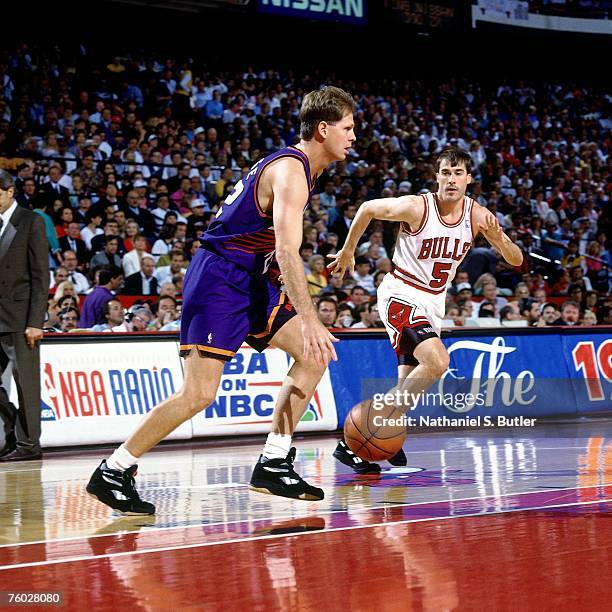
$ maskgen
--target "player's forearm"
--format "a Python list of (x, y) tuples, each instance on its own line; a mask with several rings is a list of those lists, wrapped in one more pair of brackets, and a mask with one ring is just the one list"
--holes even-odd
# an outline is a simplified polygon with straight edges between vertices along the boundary
[(366, 201), (359, 209), (351, 224), (343, 249), (351, 253), (355, 251), (358, 242), (361, 237), (374, 217), (374, 214)]
[(316, 315), (308, 289), (302, 261), (298, 254), (293, 250), (281, 248), (277, 249), (276, 256), (287, 293), (292, 304), (298, 314), (306, 316), (312, 316), (316, 317)]
[(500, 245), (495, 245), (506, 262), (512, 266), (520, 266), (523, 261), (523, 254), (521, 250), (517, 245), (513, 243), (507, 235), (503, 235)]

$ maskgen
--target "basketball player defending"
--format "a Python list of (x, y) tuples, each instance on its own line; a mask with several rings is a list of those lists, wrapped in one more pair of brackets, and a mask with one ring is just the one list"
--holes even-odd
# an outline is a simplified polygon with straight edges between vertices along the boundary
[[(261, 352), (269, 345), (285, 350), (295, 361), (284, 381), (274, 410), (272, 428), (251, 479), (251, 490), (297, 499), (320, 500), (325, 496), (322, 490), (307, 483), (294, 471), (295, 448), (291, 448), (292, 434), (330, 360), (337, 359), (333, 344), (336, 340), (319, 321), (310, 298), (299, 252), (302, 240), (303, 216), (318, 175), (331, 163), (345, 158), (355, 139), (353, 118), (354, 104), (351, 96), (339, 88), (328, 87), (305, 95), (300, 113), (301, 139), (297, 145), (284, 148), (257, 162), (227, 198), (203, 239), (203, 244), (188, 268), (184, 284), (180, 351), (185, 360), (183, 387), (178, 392), (154, 408), (125, 443), (96, 469), (87, 487), (87, 492), (112, 508), (126, 514), (154, 514), (154, 505), (141, 500), (135, 488), (134, 478), (137, 460), (182, 423), (194, 416), (214, 401), (226, 360), (230, 360), (245, 341)], [(278, 278), (281, 273), (287, 293), (283, 292)]]
[[(377, 291), (379, 311), (398, 359), (398, 385), (394, 390), (407, 391), (408, 397), (415, 397), (441, 377), (449, 365), (449, 355), (440, 338), (441, 322), (445, 312), (446, 291), (458, 268), (471, 246), (474, 237), (481, 232), (511, 266), (522, 264), (522, 252), (502, 230), (494, 215), (465, 195), (467, 186), (471, 181), (471, 159), (468, 153), (456, 148), (442, 150), (436, 162), (437, 193), (372, 200), (362, 204), (351, 226), (343, 249), (334, 256), (327, 268), (340, 275), (354, 270), (354, 252), (359, 239), (373, 219), (400, 221), (400, 226), (393, 259), (394, 270), (386, 275)], [(357, 464), (352, 453), (339, 453), (337, 448), (336, 457), (357, 471), (367, 471), (368, 461)]]

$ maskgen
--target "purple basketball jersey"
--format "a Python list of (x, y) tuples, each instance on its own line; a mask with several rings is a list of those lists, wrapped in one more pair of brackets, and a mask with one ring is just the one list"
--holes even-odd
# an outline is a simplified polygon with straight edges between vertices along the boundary
[(244, 177), (237, 183), (203, 237), (203, 248), (210, 251), (252, 273), (264, 273), (269, 267), (274, 257), (275, 245), (275, 235), (273, 224), (272, 211), (263, 211), (257, 199), (258, 184), (263, 171), (269, 164), (283, 157), (294, 157), (302, 162), (310, 194), (314, 188), (314, 183), (311, 179), (308, 157), (299, 149), (290, 145), (258, 161)]

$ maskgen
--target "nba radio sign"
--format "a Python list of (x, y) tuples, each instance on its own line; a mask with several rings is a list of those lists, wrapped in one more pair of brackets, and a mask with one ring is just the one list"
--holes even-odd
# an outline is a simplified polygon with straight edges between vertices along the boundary
[[(42, 445), (47, 446), (112, 442), (123, 441), (136, 426), (145, 414), (180, 388), (184, 376), (178, 356), (176, 342), (159, 342), (151, 343), (123, 341), (82, 343), (76, 340), (72, 343), (53, 344), (45, 342), (41, 347), (41, 395)], [(191, 438), (191, 425), (187, 422), (170, 435), (171, 439)]]
[[(103, 341), (63, 343), (44, 342), (41, 348), (41, 406), (43, 446), (121, 442), (134, 430), (142, 418), (156, 405), (177, 391), (183, 383), (183, 371), (176, 341), (122, 341), (118, 339), (112, 343)], [(291, 364), (285, 352), (271, 348), (260, 354), (246, 344), (230, 361), (226, 363), (215, 402), (170, 434), (169, 439), (188, 439), (194, 436), (233, 435), (269, 432), (274, 407), (284, 379)], [(336, 407), (329, 372), (326, 372), (305, 412), (297, 431), (318, 431), (335, 429), (337, 425)]]

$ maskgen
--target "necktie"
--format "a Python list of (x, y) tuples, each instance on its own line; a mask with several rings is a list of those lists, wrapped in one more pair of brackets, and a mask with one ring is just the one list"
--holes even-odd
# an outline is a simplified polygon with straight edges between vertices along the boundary
[(2, 217), (0, 215), (0, 232), (1, 234), (2, 230), (4, 224), (4, 221)]

